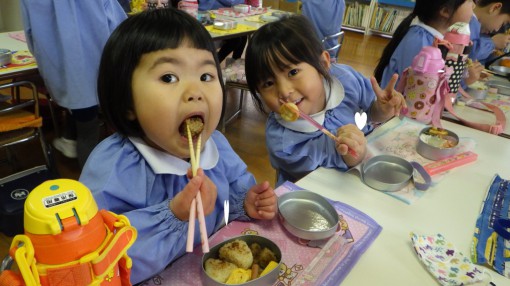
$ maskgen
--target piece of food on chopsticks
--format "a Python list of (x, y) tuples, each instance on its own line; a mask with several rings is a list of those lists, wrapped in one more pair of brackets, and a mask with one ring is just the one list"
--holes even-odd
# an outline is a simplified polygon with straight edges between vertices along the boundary
[[(205, 253), (209, 252), (209, 247), (207, 233), (204, 210), (200, 192), (199, 191), (194, 199), (193, 199), (190, 207), (186, 248), (187, 252), (193, 252), (194, 230), (195, 211), (197, 212), (198, 216), (202, 250)], [(200, 164), (201, 142), (201, 134), (203, 127), (202, 119), (199, 117), (200, 124), (195, 125), (195, 131), (200, 131), (198, 134), (196, 151), (194, 148), (192, 134), (190, 126), (192, 122), (190, 119), (185, 122), (189, 146), (191, 168), (193, 177), (197, 175), (197, 171)]]
[(191, 134), (191, 138), (195, 138), (200, 134), (201, 134), (204, 128), (204, 124), (202, 118), (197, 116), (186, 119), (183, 123), (179, 128), (179, 131), (181, 135), (186, 137), (188, 136), (187, 131), (187, 127), (189, 127)]
[[(301, 117), (332, 139), (336, 141), (337, 137), (324, 127), (308, 115), (299, 109), (295, 103), (285, 102), (282, 100), (279, 101), (282, 103), (279, 110), (282, 118), (287, 121), (295, 121), (299, 117)], [(348, 151), (350, 155), (356, 158), (358, 156), (354, 149), (348, 147)]]
[(279, 111), (282, 118), (286, 121), (294, 121), (298, 119), (300, 115), (298, 107), (293, 103), (285, 103), (281, 105)]

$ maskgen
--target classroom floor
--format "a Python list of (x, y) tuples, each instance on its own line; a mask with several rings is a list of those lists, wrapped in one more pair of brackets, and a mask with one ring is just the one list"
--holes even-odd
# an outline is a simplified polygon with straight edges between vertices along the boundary
[[(265, 147), (265, 115), (256, 110), (250, 97), (246, 97), (240, 117), (235, 118), (226, 128), (225, 135), (234, 149), (248, 166), (248, 170), (253, 173), (259, 183), (267, 179), (274, 187), (276, 173), (269, 163), (267, 151)], [(349, 65), (367, 77), (372, 75), (383, 49), (389, 40), (378, 36), (365, 36), (359, 33), (346, 31), (344, 40), (339, 57), (339, 62)], [(13, 149), (17, 157), (18, 164), (21, 169), (26, 169), (44, 163), (39, 143), (35, 140)], [(55, 149), (54, 153), (56, 162), (60, 175), (65, 178), (78, 179), (80, 170), (76, 159), (66, 158)], [(11, 238), (0, 233), (0, 259), (6, 256), (10, 247)], [(3, 162), (6, 156), (5, 152), (0, 151), (0, 179), (12, 173), (12, 168)], [(51, 142), (55, 135), (50, 120), (44, 120), (45, 126), (44, 130), (47, 142)], [(236, 100), (239, 94), (236, 90), (229, 93), (230, 98), (226, 113), (229, 114), (237, 104)], [(43, 107), (42, 113), (46, 112)]]

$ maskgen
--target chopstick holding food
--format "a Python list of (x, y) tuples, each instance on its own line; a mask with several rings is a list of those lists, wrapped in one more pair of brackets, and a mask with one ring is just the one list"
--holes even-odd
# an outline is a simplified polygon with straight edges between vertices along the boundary
[[(198, 215), (199, 227), (200, 231), (202, 250), (205, 253), (209, 252), (209, 248), (205, 217), (200, 191), (197, 194), (195, 199), (193, 199), (190, 207), (189, 222), (186, 250), (188, 252), (192, 252), (193, 250), (194, 233), (195, 229), (194, 225), (195, 221), (195, 211)], [(192, 169), (192, 176), (196, 176), (198, 168), (200, 163), (201, 139), (201, 133), (200, 133), (202, 128), (195, 127), (193, 133), (198, 135), (196, 152), (193, 147), (193, 139), (192, 132), (189, 126), (193, 124), (192, 120), (186, 120), (186, 125), (188, 138), (190, 153), (190, 161)], [(197, 133), (197, 128), (201, 130)]]
[[(280, 100), (282, 104), (280, 108), (280, 114), (283, 119), (287, 121), (295, 121), (300, 117), (307, 121), (319, 130), (332, 139), (336, 142), (338, 142), (339, 138), (333, 134), (320, 124), (308, 115), (300, 110), (296, 105), (297, 104), (287, 102)], [(349, 154), (355, 158), (359, 157), (358, 156), (355, 150), (347, 146)]]

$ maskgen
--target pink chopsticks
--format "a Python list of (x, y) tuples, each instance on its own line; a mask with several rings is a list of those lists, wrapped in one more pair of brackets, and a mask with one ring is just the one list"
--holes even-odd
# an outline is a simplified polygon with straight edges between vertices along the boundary
[[(333, 134), (329, 131), (327, 129), (312, 118), (310, 116), (303, 112), (296, 106), (298, 113), (299, 111), (299, 116), (306, 120), (310, 123), (315, 127), (321, 131), (326, 135), (335, 141), (339, 138)], [(358, 157), (356, 151), (349, 147), (348, 149), (348, 153), (352, 156), (356, 158)], [(283, 104), (290, 104), (282, 100), (279, 101)]]
[[(196, 198), (193, 199), (191, 204), (189, 216), (189, 223), (187, 237), (186, 252), (192, 252), (193, 250), (194, 237), (195, 227), (195, 214), (198, 213), (198, 217), (201, 240), (202, 249), (203, 253), (209, 252), (209, 248), (208, 239), (205, 220), (205, 216), (200, 191), (197, 194)], [(190, 161), (192, 168), (192, 175), (195, 176), (199, 167), (200, 158), (201, 140), (201, 134), (199, 135), (197, 145), (196, 152), (196, 156), (193, 147), (193, 142), (189, 126), (187, 123), (187, 131), (189, 144), (190, 154)]]

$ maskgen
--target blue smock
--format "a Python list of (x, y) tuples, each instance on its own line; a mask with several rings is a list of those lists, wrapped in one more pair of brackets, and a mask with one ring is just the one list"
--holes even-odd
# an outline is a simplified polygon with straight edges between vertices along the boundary
[[(128, 251), (128, 255), (134, 260), (131, 275), (131, 283), (138, 283), (149, 278), (162, 271), (166, 266), (185, 253), (188, 227), (188, 222), (177, 219), (169, 208), (169, 201), (186, 186), (189, 181), (185, 173), (191, 167), (188, 162), (148, 146), (139, 138), (126, 138), (118, 134), (114, 134), (101, 142), (90, 155), (79, 180), (91, 190), (100, 210), (104, 209), (127, 216), (138, 232), (137, 240)], [(247, 171), (247, 166), (234, 151), (224, 136), (216, 130), (205, 144), (201, 156), (200, 166), (217, 187), (218, 195), (214, 211), (205, 218), (209, 237), (224, 224), (224, 201), (228, 200), (230, 207), (229, 221), (235, 219), (248, 220), (244, 207), (244, 201), (247, 191), (256, 183), (252, 174)], [(200, 245), (199, 223), (195, 223), (194, 247)]]
[(474, 13), (469, 23), (470, 33), (470, 38), (473, 43), (470, 54), (469, 53), (469, 58), (473, 60), (477, 60), (483, 64), (491, 55), (495, 49), (495, 45), (492, 39), (489, 35), (481, 34), (481, 25)]
[(200, 0), (199, 2), (199, 6), (198, 10), (203, 11), (212, 10), (216, 10), (220, 8), (232, 7), (233, 6), (239, 4), (243, 4), (246, 2), (243, 0)]
[(387, 66), (385, 67), (380, 84), (382, 88), (386, 87), (394, 73), (397, 73), (400, 77), (406, 68), (410, 67), (415, 56), (420, 52), (423, 47), (433, 45), (435, 38), (443, 39), (443, 34), (431, 27), (418, 20), (417, 16), (413, 21), (409, 29), (393, 53)]
[(97, 79), (100, 60), (103, 48), (111, 33), (127, 16), (117, 0), (96, 0), (92, 1), (74, 0), (59, 1), (49, 0), (21, 0), (21, 12), (24, 24), (24, 29), (29, 49), (36, 58), (39, 71), (51, 95), (58, 105), (70, 109), (81, 109), (98, 105), (97, 92)]
[[(310, 20), (314, 27), (320, 40), (322, 40), (327, 36), (337, 33), (341, 30), (345, 6), (344, 0), (302, 0), (302, 14)], [(338, 39), (330, 39), (324, 43), (325, 50), (338, 44)]]
[[(294, 182), (319, 167), (335, 168), (344, 171), (348, 169), (341, 155), (337, 153), (333, 140), (301, 118), (293, 122), (287, 122), (281, 119), (280, 115), (272, 112), (269, 116), (266, 126), (266, 143), (271, 163), (274, 168), (279, 171), (277, 186), (288, 180)], [(311, 116), (333, 134), (337, 133), (338, 128), (347, 124), (355, 124), (355, 114), (359, 111), (368, 111), (376, 97), (369, 80), (349, 66), (333, 63), (329, 71), (333, 78), (333, 83), (331, 90), (325, 81), (324, 85), (327, 98), (326, 109)], [(373, 128), (367, 125), (363, 130), (366, 134)]]

